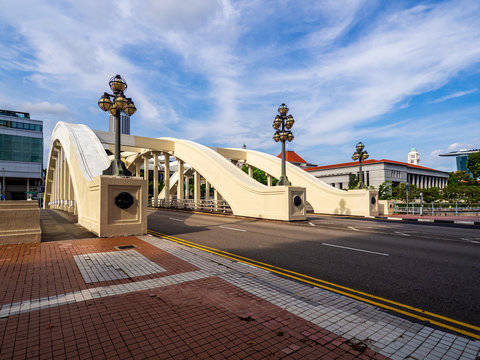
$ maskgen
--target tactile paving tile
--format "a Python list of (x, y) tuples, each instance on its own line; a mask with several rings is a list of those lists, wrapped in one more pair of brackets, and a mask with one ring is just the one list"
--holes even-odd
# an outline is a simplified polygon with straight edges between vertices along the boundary
[(75, 261), (86, 283), (90, 283), (128, 278), (153, 274), (167, 271), (165, 269), (150, 260), (135, 250), (128, 250), (124, 251), (120, 251), (96, 253), (77, 255), (74, 256)]

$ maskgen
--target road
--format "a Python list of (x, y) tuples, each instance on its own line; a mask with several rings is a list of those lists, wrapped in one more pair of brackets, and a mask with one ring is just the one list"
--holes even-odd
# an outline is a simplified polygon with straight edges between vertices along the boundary
[(161, 209), (149, 209), (148, 228), (166, 234), (290, 270), (343, 286), (421, 309), (480, 327), (480, 229), (472, 227), (458, 227), (393, 221), (389, 222), (360, 219), (310, 215), (308, 221), (290, 223), (199, 214)]

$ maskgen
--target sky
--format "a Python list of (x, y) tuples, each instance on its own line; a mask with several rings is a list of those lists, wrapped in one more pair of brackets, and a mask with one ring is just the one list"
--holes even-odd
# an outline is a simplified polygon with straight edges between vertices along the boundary
[(272, 123), (280, 103), (286, 103), (295, 119), (292, 131), (296, 138), (288, 146), (310, 163), (323, 165), (350, 161), (357, 142), (362, 141), (371, 158), (405, 161), (412, 145), (420, 152), (421, 165), (445, 171), (456, 171), (454, 157), (438, 157), (439, 153), (462, 149), (480, 148), (480, 2), (475, 0), (435, 1), (316, 0), (241, 0), (115, 0), (50, 1), (42, 0), (0, 0), (0, 108), (31, 113), (32, 118), (44, 121), (45, 153), (49, 152), (51, 130), (58, 121), (86, 124), (93, 129), (108, 130), (108, 117), (97, 105), (98, 98), (109, 89), (108, 80), (118, 73), (129, 83), (125, 94), (132, 98), (138, 110), (131, 118), (131, 133), (135, 135), (189, 139), (207, 146), (243, 147), (278, 155), (281, 145), (273, 141)]

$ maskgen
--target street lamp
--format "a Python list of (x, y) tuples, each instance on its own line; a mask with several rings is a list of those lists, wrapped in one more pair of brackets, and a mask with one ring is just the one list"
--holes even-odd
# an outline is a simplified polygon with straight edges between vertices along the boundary
[(293, 133), (289, 130), (292, 128), (295, 121), (292, 115), (287, 115), (289, 109), (283, 102), (278, 109), (279, 114), (275, 118), (272, 126), (276, 131), (273, 137), (274, 141), (277, 142), (282, 141), (282, 156), (281, 175), (277, 185), (281, 186), (284, 185), (291, 185), (291, 184), (286, 175), (285, 148), (285, 142), (287, 141), (291, 142), (294, 138)]
[(122, 111), (123, 111), (130, 116), (136, 112), (136, 108), (131, 98), (126, 98), (124, 92), (127, 87), (127, 82), (119, 75), (110, 78), (109, 85), (113, 93), (113, 95), (106, 92), (101, 97), (98, 102), (99, 107), (104, 111), (109, 111), (111, 115), (115, 116), (115, 149), (114, 158), (108, 168), (103, 173), (104, 175), (125, 176), (131, 176), (131, 173), (126, 168), (120, 157), (121, 138), (120, 123), (120, 116)]
[(358, 188), (361, 189), (365, 188), (365, 186), (363, 182), (362, 165), (362, 160), (364, 160), (368, 159), (369, 155), (367, 151), (365, 150), (364, 152), (364, 145), (362, 142), (358, 142), (356, 146), (356, 152), (351, 156), (354, 161), (358, 160), (359, 162), (359, 181)]

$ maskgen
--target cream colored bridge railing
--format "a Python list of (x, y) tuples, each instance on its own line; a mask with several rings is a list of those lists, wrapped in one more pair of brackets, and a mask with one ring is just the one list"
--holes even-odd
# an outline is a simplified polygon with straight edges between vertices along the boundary
[[(305, 220), (305, 189), (293, 186), (285, 187), (269, 187), (262, 184), (250, 177), (220, 154), (212, 149), (194, 142), (172, 138), (161, 138), (157, 139), (130, 135), (122, 135), (121, 141), (123, 150), (129, 151), (124, 153), (126, 166), (136, 177), (140, 176), (141, 167), (148, 170), (150, 161), (153, 157), (153, 175), (154, 185), (153, 204), (158, 206), (158, 165), (159, 157), (163, 155), (164, 178), (165, 188), (170, 189), (175, 185), (170, 177), (170, 157), (174, 156), (178, 162), (178, 173), (183, 174), (185, 162), (193, 169), (194, 183), (193, 199), (195, 206), (199, 206), (201, 199), (200, 184), (205, 181), (207, 189), (211, 187), (215, 189), (213, 203), (218, 204), (220, 198), (227, 202), (233, 214), (243, 216), (283, 220)], [(176, 202), (190, 203), (185, 198), (184, 176), (178, 176), (177, 181)], [(103, 145), (114, 145), (114, 137), (112, 133), (101, 131), (94, 131)], [(166, 191), (163, 199), (167, 204), (171, 202), (171, 191)], [(148, 179), (150, 171), (144, 171), (144, 179)]]
[[(376, 216), (378, 213), (378, 196), (376, 191), (366, 190), (348, 190), (348, 191), (337, 189), (327, 184), (300, 168), (287, 162), (286, 167), (286, 174), (292, 185), (299, 186), (306, 188), (307, 196), (307, 201), (316, 213), (369, 216)], [(280, 178), (281, 159), (271, 155), (257, 151), (242, 149), (234, 149), (216, 148), (217, 152), (221, 154), (225, 157), (235, 161), (243, 161), (249, 168), (249, 173), (252, 166), (253, 167), (263, 170), (269, 178), (269, 182), (271, 182), (271, 177)]]
[[(180, 205), (191, 204), (196, 208), (204, 201), (212, 208), (216, 209), (227, 204), (234, 215), (281, 220), (306, 220), (306, 187), (309, 202), (317, 213), (365, 215), (376, 215), (376, 194), (367, 190), (343, 191), (332, 188), (297, 167), (287, 164), (287, 174), (294, 186), (265, 186), (252, 178), (252, 166), (264, 170), (271, 177), (279, 177), (280, 159), (255, 151), (240, 149), (212, 149), (191, 141), (169, 138), (150, 138), (122, 134), (122, 157), (134, 177), (120, 177), (102, 175), (112, 160), (106, 155), (105, 149), (114, 144), (114, 134), (102, 131), (92, 131), (88, 126), (59, 122), (53, 130), (46, 177), (44, 207), (64, 210), (76, 214), (81, 225), (101, 236), (144, 234), (147, 228), (146, 211), (148, 200), (147, 182), (150, 171), (145, 171), (142, 179), (139, 168), (149, 169), (149, 161), (153, 160), (153, 174), (154, 182), (153, 205), (158, 206), (160, 202), (168, 206), (173, 200)], [(158, 193), (159, 163), (162, 154), (165, 189), (161, 200)], [(193, 199), (189, 198), (185, 180), (192, 172), (194, 179)], [(170, 177), (171, 156), (177, 160), (177, 176)], [(249, 168), (249, 176), (233, 163), (244, 162)], [(206, 183), (206, 198), (201, 200), (200, 183)], [(214, 188), (214, 197), (210, 198), (210, 188)]]
[[(110, 161), (103, 146), (91, 129), (84, 125), (73, 124), (58, 122), (52, 133), (45, 184), (44, 203), (44, 208), (60, 209), (78, 215), (78, 223), (100, 236), (130, 235), (145, 234), (147, 229), (146, 214), (147, 189), (144, 181), (139, 179), (128, 179), (110, 176), (103, 176), (102, 171), (109, 167)], [(129, 193), (133, 200), (132, 204), (127, 208), (121, 208), (115, 205), (118, 195), (125, 192)]]
[[(377, 192), (369, 190), (351, 190), (347, 191), (334, 188), (313, 176), (299, 167), (287, 163), (287, 176), (294, 186), (298, 186), (306, 188), (306, 200), (312, 207), (315, 213), (348, 215), (371, 216), (378, 215)], [(261, 152), (243, 149), (211, 148), (231, 162), (247, 165), (250, 176), (253, 176), (253, 167), (258, 168), (266, 172), (269, 186), (271, 186), (272, 178), (280, 178), (281, 159)], [(175, 193), (178, 179), (178, 172), (175, 172), (170, 181), (169, 186), (171, 195)], [(166, 186), (159, 197), (164, 199)]]

